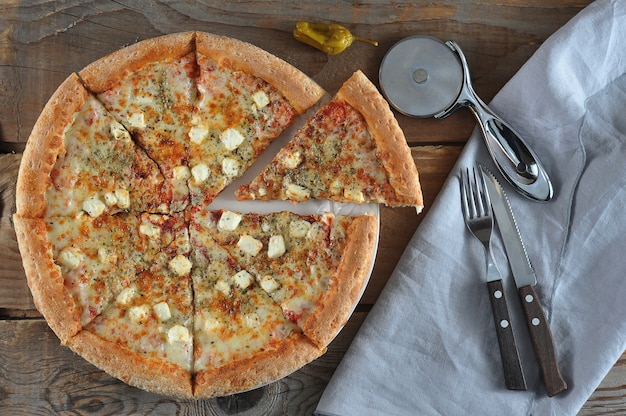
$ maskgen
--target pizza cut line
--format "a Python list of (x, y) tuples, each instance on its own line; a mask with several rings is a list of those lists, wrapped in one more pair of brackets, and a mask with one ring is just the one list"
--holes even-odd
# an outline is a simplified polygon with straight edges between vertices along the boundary
[[(65, 80), (49, 100), (34, 127), (24, 153), (18, 176), (14, 225), (29, 286), (36, 306), (61, 342), (98, 367), (130, 385), (161, 394), (186, 398), (207, 398), (248, 390), (284, 377), (319, 357), (349, 318), (367, 283), (377, 244), (378, 218), (368, 213), (353, 215), (327, 212), (305, 215), (283, 210), (261, 214), (237, 210), (241, 201), (226, 209), (213, 209), (210, 204), (236, 179), (242, 176), (276, 138), (298, 119), (306, 118), (304, 125), (259, 176), (237, 191), (238, 199), (289, 200), (295, 203), (310, 199), (355, 203), (373, 202), (421, 209), (423, 203), (417, 172), (404, 137), (384, 99), (362, 73), (356, 72), (330, 101), (311, 116), (304, 113), (321, 99), (325, 92), (301, 71), (251, 44), (202, 32), (186, 32), (143, 41), (100, 59)], [(329, 149), (344, 148), (333, 159)], [(341, 170), (337, 162), (353, 170)]]

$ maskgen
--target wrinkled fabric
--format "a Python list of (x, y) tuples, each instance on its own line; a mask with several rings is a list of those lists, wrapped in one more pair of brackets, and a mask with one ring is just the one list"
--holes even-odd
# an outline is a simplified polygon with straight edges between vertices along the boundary
[(546, 395), (513, 280), (497, 228), (491, 241), (497, 266), (501, 271), (527, 383), (528, 391), (509, 391), (505, 388), (500, 358), (486, 286), (483, 248), (464, 226), (460, 205), (459, 169), (481, 162), (495, 172), (478, 129), (474, 131), (440, 193), (409, 244), (387, 284), (330, 381), (317, 408), (318, 415), (575, 415), (626, 349), (626, 254), (626, 110), (626, 1), (597, 0), (586, 8), (548, 39), (491, 102), (490, 107), (524, 136), (548, 171), (556, 190), (553, 200), (541, 204), (522, 197), (502, 179), (538, 281), (536, 288), (552, 329), (561, 371), (569, 390), (551, 398)]

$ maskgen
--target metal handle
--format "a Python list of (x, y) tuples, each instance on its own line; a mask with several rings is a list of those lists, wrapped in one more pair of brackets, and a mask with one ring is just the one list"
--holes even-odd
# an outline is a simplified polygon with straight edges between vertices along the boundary
[(489, 295), (500, 352), (504, 373), (505, 383), (508, 390), (527, 390), (526, 382), (522, 368), (516, 341), (512, 327), (503, 286), (501, 278), (500, 280), (491, 281), (487, 283)]
[(567, 389), (567, 385), (560, 372), (556, 355), (556, 351), (551, 331), (536, 293), (532, 286), (524, 286), (517, 289), (521, 299), (536, 356), (538, 360), (542, 376), (548, 396), (553, 396)]

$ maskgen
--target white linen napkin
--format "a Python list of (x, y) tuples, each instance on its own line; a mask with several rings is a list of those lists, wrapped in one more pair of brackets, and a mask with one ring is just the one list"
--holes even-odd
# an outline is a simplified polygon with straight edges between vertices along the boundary
[(555, 185), (555, 197), (548, 203), (536, 203), (517, 194), (508, 184), (504, 184), (539, 282), (536, 288), (553, 332), (561, 371), (569, 386), (567, 391), (551, 398), (546, 395), (499, 234), (495, 232), (493, 244), (497, 265), (502, 273), (529, 391), (506, 391), (501, 364), (486, 287), (483, 247), (466, 229), (461, 213), (458, 173), (461, 167), (472, 166), (478, 160), (496, 172), (477, 129), (472, 135), (438, 197), (412, 239), (390, 279), (336, 371), (317, 406), (317, 415), (575, 415), (626, 348), (626, 210), (626, 1), (596, 0), (548, 39), (494, 99), (491, 107), (520, 132), (539, 156)]

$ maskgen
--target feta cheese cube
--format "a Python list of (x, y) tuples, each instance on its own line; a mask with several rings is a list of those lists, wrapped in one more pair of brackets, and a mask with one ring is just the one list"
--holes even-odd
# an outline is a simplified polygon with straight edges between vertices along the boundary
[(153, 309), (158, 319), (162, 322), (166, 321), (171, 318), (171, 312), (169, 306), (167, 302), (163, 301), (153, 306)]
[(283, 165), (289, 169), (294, 169), (298, 167), (303, 160), (301, 153), (299, 151), (295, 151), (291, 153), (289, 153), (284, 157), (282, 161)]
[(132, 113), (128, 119), (128, 125), (132, 128), (140, 129), (144, 129), (146, 127), (146, 123), (144, 113), (141, 112), (137, 113)]
[(130, 140), (131, 138), (129, 133), (120, 123), (116, 122), (112, 122), (109, 129), (111, 136), (116, 140)]
[(245, 138), (237, 129), (233, 128), (229, 128), (220, 134), (220, 139), (226, 148), (231, 151), (236, 149), (244, 142)]
[(265, 91), (260, 90), (256, 92), (255, 92), (252, 97), (255, 104), (256, 104), (257, 108), (261, 109), (265, 107), (270, 103), (270, 99), (266, 92)]
[(124, 289), (117, 295), (116, 300), (119, 303), (123, 305), (128, 305), (132, 299), (133, 298), (135, 297), (136, 293), (136, 289), (132, 287), (128, 287)]
[(191, 174), (196, 182), (196, 183), (200, 183), (204, 182), (208, 179), (210, 175), (210, 171), (207, 165), (203, 163), (200, 163), (191, 168)]
[(242, 215), (234, 212), (228, 211), (223, 211), (221, 215), (217, 225), (218, 229), (225, 231), (232, 231), (236, 229), (242, 219)]
[(126, 209), (130, 208), (130, 195), (128, 190), (124, 189), (116, 189), (115, 192), (115, 196), (117, 200), (117, 205), (119, 208)]
[(305, 187), (295, 184), (287, 184), (286, 194), (287, 198), (297, 201), (303, 201), (309, 199), (310, 195), (310, 190)]
[(256, 328), (260, 326), (261, 322), (260, 318), (258, 314), (254, 312), (246, 314), (243, 317), (243, 321), (245, 325), (249, 328)]
[(145, 235), (151, 238), (155, 239), (160, 237), (161, 229), (157, 226), (149, 222), (145, 222), (141, 224), (140, 223), (139, 231), (140, 233)]
[(273, 259), (281, 256), (285, 253), (286, 249), (284, 239), (282, 235), (274, 235), (270, 237), (268, 245), (268, 257)]
[(189, 330), (185, 327), (178, 324), (171, 327), (168, 331), (168, 342), (171, 344), (185, 344), (189, 342), (191, 338), (190, 339), (190, 334)]
[(134, 323), (139, 323), (147, 319), (149, 315), (150, 310), (148, 305), (142, 305), (138, 306), (131, 307), (128, 311), (128, 315), (130, 320)]
[(106, 204), (100, 200), (97, 196), (93, 196), (95, 197), (90, 197), (85, 200), (82, 205), (82, 209), (89, 215), (92, 217), (97, 217), (103, 214), (106, 208)]
[(186, 256), (182, 255), (177, 255), (169, 262), (169, 266), (170, 270), (179, 276), (183, 276), (190, 273), (192, 267), (192, 263)]
[(230, 158), (224, 158), (222, 161), (222, 171), (226, 176), (233, 177), (237, 176), (239, 172), (239, 163), (236, 159)]
[(259, 284), (264, 291), (270, 294), (277, 290), (280, 286), (278, 282), (273, 278), (270, 276), (263, 276), (260, 280)]
[(262, 242), (248, 235), (243, 234), (240, 238), (237, 244), (238, 248), (245, 253), (251, 256), (255, 256), (259, 253), (263, 246)]
[(104, 201), (106, 205), (110, 207), (116, 205), (118, 201), (116, 196), (115, 193), (116, 192), (107, 192), (104, 196)]
[(80, 249), (71, 247), (62, 250), (59, 254), (59, 260), (61, 264), (70, 269), (74, 269), (79, 266), (82, 261), (84, 257)]
[(216, 290), (217, 290), (221, 293), (226, 296), (230, 295), (231, 288), (229, 284), (229, 283), (222, 279), (220, 279), (216, 282), (215, 286)]
[(192, 126), (188, 133), (191, 142), (195, 144), (201, 144), (205, 139), (208, 135), (208, 129), (202, 126)]
[(352, 202), (359, 203), (363, 203), (365, 200), (363, 192), (357, 189), (345, 189), (344, 192), (344, 197), (348, 200)]
[(290, 236), (294, 238), (302, 238), (306, 236), (309, 231), (311, 227), (311, 223), (307, 221), (303, 220), (294, 220), (289, 224), (289, 228)]
[(179, 180), (186, 180), (190, 178), (191, 177), (191, 173), (188, 167), (186, 166), (177, 166), (173, 168), (172, 173), (174, 179)]
[(241, 289), (245, 289), (249, 287), (252, 283), (254, 281), (254, 277), (248, 272), (244, 270), (241, 270), (241, 271), (237, 273), (233, 276), (233, 280), (237, 286)]

